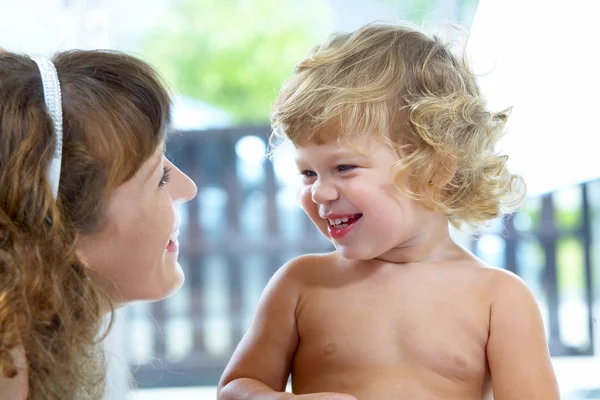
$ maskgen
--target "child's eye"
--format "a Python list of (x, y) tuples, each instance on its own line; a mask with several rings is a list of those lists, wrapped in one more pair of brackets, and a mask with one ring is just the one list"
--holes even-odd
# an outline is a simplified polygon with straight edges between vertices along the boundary
[(316, 176), (316, 173), (314, 171), (308, 170), (304, 170), (299, 173), (305, 178), (311, 178)]
[(169, 181), (170, 179), (171, 168), (167, 167), (164, 167), (163, 170), (163, 174), (160, 181), (159, 186), (160, 187), (165, 187)]
[(354, 165), (339, 165), (338, 164), (337, 169), (340, 172), (344, 172), (352, 170), (358, 167)]

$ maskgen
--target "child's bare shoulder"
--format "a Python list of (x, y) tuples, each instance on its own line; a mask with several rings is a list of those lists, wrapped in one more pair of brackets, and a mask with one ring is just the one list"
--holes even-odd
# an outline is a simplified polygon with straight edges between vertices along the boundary
[(485, 288), (489, 295), (492, 302), (502, 301), (508, 297), (516, 296), (523, 297), (533, 297), (529, 288), (522, 278), (510, 271), (506, 269), (498, 267), (479, 261), (477, 267), (473, 269), (476, 278)]
[(533, 294), (523, 279), (509, 270), (491, 265), (473, 257), (473, 259), (465, 263), (460, 267), (456, 269), (456, 273), (450, 275), (446, 282), (450, 281), (455, 287), (460, 287), (465, 294), (470, 292), (474, 297), (466, 296), (472, 300), (468, 303), (486, 313), (487, 325), (490, 330), (494, 326), (512, 326), (521, 325), (524, 321), (538, 313), (538, 306)]
[(481, 262), (478, 269), (481, 276), (485, 277), (489, 283), (495, 286), (500, 285), (504, 286), (506, 285), (511, 286), (524, 284), (523, 280), (517, 275), (509, 270)]
[(335, 275), (334, 271), (336, 266), (341, 262), (339, 256), (334, 252), (322, 254), (304, 254), (291, 259), (279, 268), (271, 278), (265, 290), (269, 297), (285, 297), (296, 298), (302, 294), (306, 289), (321, 285), (329, 280), (334, 279)]
[(342, 262), (341, 257), (335, 252), (329, 252), (331, 253), (310, 254), (306, 254), (295, 257), (282, 266), (278, 272), (289, 279), (296, 280), (303, 283), (311, 283), (313, 280), (318, 279), (330, 274), (334, 268)]
[(470, 254), (468, 256), (453, 264), (456, 274), (451, 275), (453, 278), (483, 290), (486, 294), (490, 302), (497, 301), (505, 297), (507, 293), (511, 293), (520, 292), (523, 296), (530, 292), (526, 283), (516, 274), (506, 269), (495, 266), (485, 262), (477, 257)]

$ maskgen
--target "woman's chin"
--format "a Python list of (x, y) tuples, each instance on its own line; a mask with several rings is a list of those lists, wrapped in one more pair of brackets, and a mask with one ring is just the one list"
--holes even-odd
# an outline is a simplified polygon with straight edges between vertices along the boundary
[(181, 267), (177, 262), (175, 266), (171, 272), (169, 277), (165, 277), (159, 281), (153, 281), (161, 285), (149, 296), (142, 300), (149, 301), (159, 301), (164, 299), (172, 295), (178, 291), (183, 285), (185, 281), (185, 276)]
[(177, 292), (183, 285), (185, 281), (185, 276), (178, 262), (176, 265), (169, 268), (168, 274), (163, 274), (160, 276), (148, 277), (145, 282), (140, 282), (135, 286), (122, 291), (120, 296), (110, 296), (113, 303), (113, 308), (117, 309), (131, 303), (142, 302), (150, 302), (161, 301)]

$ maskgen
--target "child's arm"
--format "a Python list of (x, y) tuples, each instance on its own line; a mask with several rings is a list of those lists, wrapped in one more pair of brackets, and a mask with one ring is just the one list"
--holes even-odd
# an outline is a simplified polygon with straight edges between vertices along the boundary
[(510, 273), (500, 272), (494, 284), (494, 297), (491, 306), (489, 336), (487, 347), (487, 354), (495, 400), (559, 400), (560, 396), (547, 345), (542, 318), (536, 302), (528, 287), (521, 279)]
[(296, 320), (296, 306), (300, 297), (301, 281), (299, 274), (311, 262), (309, 257), (301, 257), (291, 261), (278, 270), (269, 283), (264, 291), (249, 329), (236, 349), (219, 382), (217, 398), (221, 400), (251, 399), (256, 400), (285, 400), (289, 399), (308, 400), (326, 399), (337, 400), (356, 400), (353, 396), (325, 393), (297, 396), (285, 392), (292, 361), (299, 341)]

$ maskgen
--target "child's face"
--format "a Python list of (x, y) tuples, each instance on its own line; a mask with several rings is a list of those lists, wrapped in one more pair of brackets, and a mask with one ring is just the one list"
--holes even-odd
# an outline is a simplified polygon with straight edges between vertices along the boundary
[(350, 259), (367, 259), (380, 258), (390, 251), (410, 244), (428, 224), (433, 215), (416, 201), (401, 195), (393, 183), (392, 167), (399, 161), (398, 155), (387, 146), (370, 143), (357, 143), (352, 147), (341, 146), (335, 141), (321, 145), (309, 144), (296, 147), (297, 153), (297, 165), (302, 177), (300, 200), (303, 209), (323, 234), (331, 240), (343, 257)]

